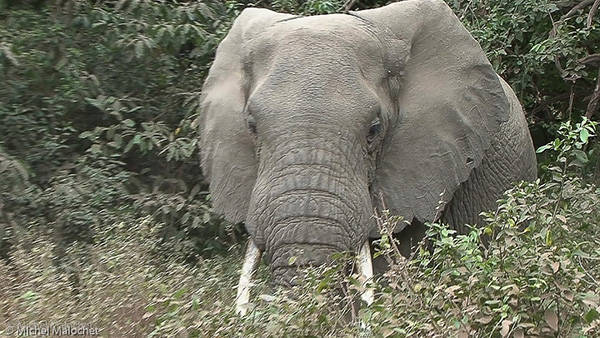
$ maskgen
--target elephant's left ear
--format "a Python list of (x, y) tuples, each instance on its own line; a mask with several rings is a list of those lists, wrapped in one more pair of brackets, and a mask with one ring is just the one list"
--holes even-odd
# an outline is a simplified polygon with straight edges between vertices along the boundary
[(508, 101), (500, 81), (481, 48), (445, 3), (440, 0), (413, 0), (395, 3), (385, 7), (354, 13), (378, 27), (389, 46), (390, 61), (388, 70), (398, 90), (393, 99), (397, 105), (399, 116), (397, 123), (392, 127), (381, 154), (382, 158), (377, 175), (379, 187), (390, 210), (410, 220), (415, 217), (421, 221), (433, 221), (439, 217), (439, 211), (450, 199), (461, 183), (467, 180), (472, 170), (480, 164), (494, 134), (499, 131), (500, 124), (508, 120), (510, 110)]
[(201, 145), (201, 163), (205, 179), (209, 182), (213, 206), (216, 212), (223, 215), (228, 220), (232, 222), (244, 221), (247, 213), (251, 193), (255, 183), (258, 164), (255, 154), (253, 138), (249, 131), (243, 114), (246, 104), (248, 88), (251, 80), (246, 71), (249, 65), (247, 45), (249, 41), (260, 35), (265, 28), (280, 20), (292, 17), (288, 14), (279, 14), (266, 9), (248, 8), (235, 20), (231, 29), (217, 49), (216, 56), (202, 88), (200, 125)]

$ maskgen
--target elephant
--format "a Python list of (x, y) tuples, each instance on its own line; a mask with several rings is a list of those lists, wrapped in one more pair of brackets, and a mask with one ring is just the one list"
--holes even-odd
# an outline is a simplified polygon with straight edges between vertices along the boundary
[(277, 13), (266, 9), (250, 8), (242, 12), (218, 47), (215, 58), (202, 87), (199, 123), (201, 166), (209, 187), (214, 210), (232, 223), (244, 222), (250, 238), (238, 291), (238, 311), (243, 313), (243, 304), (248, 301), (249, 284), (262, 254), (269, 266), (274, 285), (293, 286), (298, 279), (298, 267), (325, 264), (335, 252), (360, 252), (361, 270), (367, 277), (373, 272), (369, 241), (381, 236), (372, 214), (384, 204), (390, 213), (404, 217), (394, 230), (405, 254), (424, 236), (424, 222), (445, 222), (463, 234), (469, 225), (482, 224), (480, 212), (496, 208), (496, 202), (513, 182), (534, 180), (538, 174), (535, 152), (522, 107), (511, 88), (494, 70), (481, 47), (442, 0), (407, 0), (378, 8), (340, 14), (305, 16)]

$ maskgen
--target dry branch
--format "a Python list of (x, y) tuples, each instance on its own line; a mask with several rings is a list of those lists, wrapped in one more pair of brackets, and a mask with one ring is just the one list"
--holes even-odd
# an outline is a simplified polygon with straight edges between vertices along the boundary
[(587, 28), (590, 29), (593, 23), (593, 19), (596, 12), (597, 12), (598, 8), (600, 5), (600, 0), (595, 0), (594, 4), (592, 6), (588, 15), (587, 24)]
[(560, 21), (563, 21), (575, 15), (578, 10), (582, 9), (591, 4), (595, 2), (595, 0), (584, 0), (572, 8), (567, 14), (563, 15), (560, 19)]
[[(596, 81), (596, 85), (587, 108), (586, 115), (587, 118), (592, 118), (598, 111), (600, 104), (600, 53), (596, 53), (598, 54), (593, 54), (579, 60), (578, 61), (583, 64), (588, 66), (597, 67), (598, 69), (598, 73)], [(597, 3), (600, 3), (600, 0), (596, 0)]]

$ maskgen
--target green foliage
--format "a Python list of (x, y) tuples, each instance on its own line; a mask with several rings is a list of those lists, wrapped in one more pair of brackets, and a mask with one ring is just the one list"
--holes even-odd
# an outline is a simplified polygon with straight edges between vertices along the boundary
[(496, 1), (492, 0), (460, 1), (447, 1), (468, 29), (478, 41), (499, 74), (505, 78), (514, 89), (524, 106), (534, 127), (545, 128), (540, 122), (553, 123), (574, 117), (578, 118), (587, 115), (590, 119), (594, 113), (588, 111), (588, 106), (598, 72), (597, 66), (583, 64), (580, 60), (585, 57), (598, 52), (597, 43), (600, 39), (600, 18), (594, 16), (590, 7), (580, 6), (580, 10), (573, 10), (579, 2), (543, 0)]
[[(594, 337), (600, 334), (599, 268), (596, 261), (600, 258), (600, 233), (597, 226), (600, 215), (599, 191), (589, 186), (580, 186), (570, 177), (564, 185), (549, 185), (538, 182), (521, 184), (507, 192), (496, 211), (487, 214), (487, 227), (459, 236), (445, 226), (431, 224), (427, 237), (432, 249), (420, 249), (412, 260), (401, 258), (395, 241), (389, 237), (382, 253), (391, 263), (391, 270), (365, 286), (365, 281), (347, 273), (352, 257), (345, 255), (336, 256), (330, 265), (302, 270), (302, 283), (290, 290), (272, 290), (266, 281), (267, 273), (261, 269), (252, 297), (253, 304), (248, 315), (240, 319), (234, 312), (235, 291), (242, 251), (234, 247), (233, 255), (203, 260), (193, 267), (179, 263), (186, 257), (167, 253), (154, 234), (162, 227), (147, 219), (137, 223), (119, 223), (109, 227), (94, 225), (94, 243), (75, 242), (66, 249), (63, 268), (56, 268), (50, 260), (55, 246), (47, 234), (32, 232), (23, 237), (11, 255), (11, 265), (0, 261), (1, 276), (0, 305), (5, 310), (5, 322), (36, 320), (90, 322), (110, 335), (127, 336), (150, 336), (337, 337), (549, 337)], [(376, 300), (370, 307), (361, 302), (359, 297), (366, 287), (375, 288)], [(384, 212), (379, 218), (380, 224), (391, 228), (399, 219)], [(557, 201), (553, 195), (561, 190), (577, 190), (576, 197)], [(487, 245), (483, 246), (480, 239), (484, 232), (492, 236)], [(559, 204), (557, 216), (550, 216)]]
[[(581, 179), (576, 173), (582, 163), (580, 153), (595, 133), (595, 124), (585, 121), (560, 128), (561, 137), (539, 151), (555, 151), (557, 169), (549, 168), (548, 182), (522, 183), (507, 191), (496, 211), (485, 213), (486, 227), (473, 229), (468, 235), (456, 235), (454, 230), (435, 224), (430, 225), (426, 239), (428, 246), (417, 251), (410, 261), (402, 257), (391, 231), (401, 219), (384, 211), (377, 219), (383, 235), (379, 254), (390, 263), (390, 270), (373, 281), (365, 281), (349, 273), (354, 257), (337, 255), (331, 264), (300, 271), (301, 283), (290, 290), (273, 289), (266, 283), (268, 273), (262, 268), (253, 291), (253, 302), (248, 316), (241, 318), (234, 313), (235, 288), (242, 251), (234, 247), (230, 256), (199, 261), (195, 266), (183, 265), (186, 253), (166, 249), (171, 245), (156, 237), (166, 226), (147, 218), (138, 222), (120, 222), (108, 227), (103, 222), (92, 222), (90, 226), (93, 240), (89, 243), (80, 241), (64, 247), (62, 264), (52, 263), (56, 247), (51, 235), (37, 227), (17, 238), (8, 263), (0, 261), (0, 286), (0, 301), (6, 323), (34, 320), (90, 322), (110, 335), (256, 337), (481, 337), (594, 337), (600, 335), (600, 267), (597, 263), (600, 258), (600, 190)], [(370, 307), (359, 300), (366, 287), (375, 289), (376, 299)], [(7, 165), (3, 170), (23, 180), (27, 178), (18, 167)], [(69, 192), (70, 181), (61, 182), (61, 191)]]
[[(303, 15), (334, 13), (384, 5), (385, 1), (315, 1), (278, 0), (255, 3), (248, 1), (235, 2), (101, 1), (70, 0), (61, 2), (43, 1), (21, 3), (7, 2), (0, 17), (0, 128), (2, 155), (7, 161), (0, 173), (12, 192), (2, 194), (0, 221), (4, 235), (0, 252), (5, 252), (18, 228), (27, 229), (34, 224), (47, 224), (54, 230), (55, 216), (30, 208), (41, 199), (64, 201), (54, 207), (80, 204), (78, 197), (67, 203), (56, 183), (74, 179), (89, 166), (102, 177), (112, 177), (116, 171), (102, 164), (111, 162), (122, 170), (118, 186), (123, 196), (95, 196), (95, 200), (118, 199), (120, 208), (130, 210), (136, 216), (150, 215), (165, 225), (162, 237), (175, 239), (176, 247), (189, 251), (190, 257), (199, 252), (225, 248), (235, 229), (212, 215), (199, 167), (197, 134), (195, 130), (201, 83), (210, 65), (216, 47), (243, 8), (256, 5)], [(571, 7), (563, 3), (523, 1), (505, 3), (483, 0), (449, 2), (455, 11), (480, 42), (495, 66), (515, 87), (529, 110), (533, 129), (557, 133), (556, 121), (589, 115), (581, 96), (589, 95), (595, 72), (575, 61), (592, 52), (599, 37), (597, 21), (585, 8), (567, 15)], [(79, 210), (82, 219), (93, 220), (98, 210), (91, 206), (89, 210)], [(599, 157), (593, 153), (581, 171), (588, 174)], [(555, 55), (561, 65), (561, 71), (555, 68)], [(105, 210), (119, 216), (122, 211)], [(92, 190), (92, 195), (105, 190)]]
[[(343, 13), (352, 10), (360, 9), (357, 1), (333, 0), (273, 0), (268, 3), (268, 8), (281, 12), (302, 15), (317, 15), (322, 14)], [(388, 1), (370, 1), (374, 3), (369, 4), (369, 7), (383, 6)], [(262, 4), (259, 1), (257, 5)]]
[(16, 234), (37, 225), (54, 232), (58, 240), (90, 240), (89, 225), (101, 217), (108, 221), (114, 217), (151, 215), (166, 226), (159, 235), (190, 255), (224, 249), (232, 229), (210, 213), (198, 159), (197, 135), (192, 125), (197, 113), (200, 86), (219, 42), (224, 36), (236, 12), (234, 6), (211, 3), (172, 4), (168, 2), (106, 1), (99, 7), (87, 1), (67, 1), (63, 5), (34, 11), (11, 8), (0, 15), (0, 114), (0, 144), (3, 163), (0, 177), (11, 189), (2, 190), (0, 204), (0, 254), (5, 254)]
[[(584, 148), (594, 131), (594, 124), (585, 121), (574, 126), (566, 125), (561, 128), (561, 138), (543, 149), (555, 149), (563, 167), (546, 182), (522, 183), (507, 191), (496, 211), (485, 214), (487, 225), (482, 228), (473, 228), (468, 235), (457, 235), (455, 231), (441, 225), (431, 224), (426, 237), (429, 249), (421, 248), (410, 261), (402, 257), (390, 231), (402, 219), (385, 212), (377, 218), (383, 232), (378, 255), (384, 256), (392, 268), (378, 281), (370, 285), (377, 290), (377, 300), (370, 306), (363, 305), (349, 328), (341, 323), (364, 288), (351, 277), (331, 280), (327, 278), (340, 270), (340, 264), (323, 269), (317, 279), (306, 278), (300, 297), (291, 301), (281, 294), (266, 298), (268, 304), (260, 304), (245, 325), (260, 326), (256, 331), (281, 332), (294, 336), (340, 337), (345, 336), (404, 337), (408, 336), (429, 337), (594, 337), (600, 334), (600, 290), (598, 282), (600, 271), (597, 261), (600, 257), (600, 189), (585, 182), (570, 170), (579, 168), (581, 155), (576, 150)], [(331, 296), (321, 305), (338, 304), (337, 308), (328, 308), (326, 316), (315, 316), (309, 311), (323, 294)], [(343, 285), (352, 285), (344, 297), (336, 296), (335, 290), (344, 289)], [(323, 279), (329, 293), (323, 293)], [(298, 323), (310, 322), (309, 329)]]
[(551, 157), (549, 163), (542, 165), (542, 172), (547, 175), (550, 175), (552, 180), (556, 183), (562, 183), (565, 176), (574, 177), (585, 177), (594, 171), (594, 162), (590, 161), (590, 158), (597, 157), (597, 149), (592, 148), (589, 152), (584, 151), (588, 148), (590, 139), (596, 136), (595, 134), (598, 123), (594, 121), (590, 121), (584, 117), (582, 122), (577, 123), (573, 126), (570, 122), (562, 122), (557, 132), (560, 136), (553, 141), (537, 149), (537, 153), (541, 153), (549, 151), (553, 151), (555, 155)]

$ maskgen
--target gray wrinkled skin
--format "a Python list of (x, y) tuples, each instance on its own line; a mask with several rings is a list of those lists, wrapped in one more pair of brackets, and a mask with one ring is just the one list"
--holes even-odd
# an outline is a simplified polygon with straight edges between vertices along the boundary
[[(416, 0), (395, 3), (382, 8), (351, 13), (309, 17), (298, 17), (262, 9), (246, 9), (236, 20), (230, 32), (219, 46), (214, 63), (203, 87), (201, 127), (202, 167), (209, 183), (215, 210), (232, 222), (244, 221), (248, 231), (271, 265), (275, 283), (290, 284), (297, 266), (324, 263), (332, 252), (357, 251), (367, 238), (379, 236), (372, 216), (374, 208), (380, 207), (380, 195), (392, 213), (404, 216), (412, 225), (401, 224), (396, 228), (406, 254), (423, 233), (421, 222), (444, 220), (463, 232), (465, 223), (474, 224), (480, 221), (478, 213), (491, 208), (511, 182), (534, 179), (536, 175), (535, 153), (520, 104), (509, 86), (496, 75), (480, 47), (442, 0)], [(297, 257), (294, 266), (289, 266), (289, 257)]]

